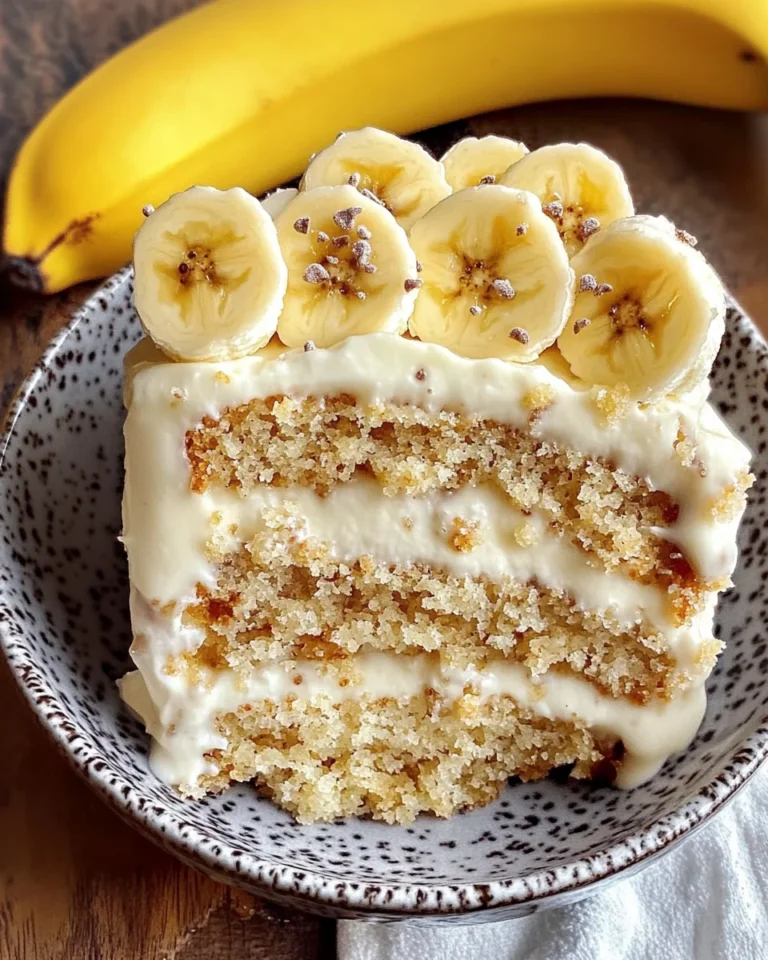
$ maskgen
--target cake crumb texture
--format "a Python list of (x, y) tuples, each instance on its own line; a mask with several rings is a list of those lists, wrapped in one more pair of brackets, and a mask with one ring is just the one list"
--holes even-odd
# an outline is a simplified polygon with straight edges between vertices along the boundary
[(335, 704), (323, 696), (304, 701), (293, 697), (250, 704), (217, 719), (218, 732), (229, 742), (227, 748), (207, 755), (220, 771), (183, 790), (195, 797), (225, 789), (233, 781), (253, 781), (259, 790), (304, 822), (328, 821), (338, 817), (367, 816), (390, 823), (409, 824), (422, 812), (448, 818), (457, 811), (492, 802), (512, 775), (528, 781), (544, 777), (555, 768), (573, 764), (572, 776), (588, 777), (614, 756), (615, 743), (598, 739), (578, 723), (544, 719), (520, 707), (508, 696), (495, 696), (483, 701), (470, 693), (449, 704), (428, 692), (406, 700), (360, 698)]

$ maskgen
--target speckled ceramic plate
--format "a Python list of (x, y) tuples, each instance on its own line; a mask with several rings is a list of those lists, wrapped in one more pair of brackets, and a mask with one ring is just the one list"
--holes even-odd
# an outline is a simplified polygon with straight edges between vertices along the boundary
[(754, 450), (756, 482), (741, 534), (742, 553), (734, 590), (722, 600), (717, 630), (729, 645), (709, 684), (709, 707), (699, 735), (688, 751), (669, 762), (652, 782), (631, 792), (552, 782), (510, 785), (494, 805), (445, 821), (421, 818), (409, 829), (356, 820), (303, 827), (244, 785), (214, 799), (185, 802), (154, 778), (147, 764), (148, 740), (142, 728), (122, 707), (114, 683), (128, 668), (127, 570), (119, 535), (122, 470), (122, 356), (141, 334), (132, 308), (130, 276), (123, 271), (94, 296), (53, 343), (20, 392), (9, 415), (0, 455), (0, 613), (3, 645), (12, 668), (34, 711), (78, 769), (120, 814), (175, 854), (221, 879), (316, 911), (340, 916), (445, 918), (460, 921), (498, 919), (585, 896), (599, 885), (636, 871), (712, 817), (748, 779), (768, 752), (768, 659), (764, 629), (768, 613), (763, 585), (768, 565), (767, 481), (768, 350), (748, 319), (732, 306), (714, 377), (714, 399), (732, 426)]

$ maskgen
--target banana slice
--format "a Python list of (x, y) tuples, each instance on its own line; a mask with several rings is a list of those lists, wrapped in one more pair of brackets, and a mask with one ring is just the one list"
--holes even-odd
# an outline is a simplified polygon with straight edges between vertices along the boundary
[(573, 296), (573, 274), (556, 228), (532, 193), (490, 185), (468, 188), (454, 194), (433, 208), (413, 228), (409, 238), (422, 267), (423, 285), (410, 322), (411, 333), (420, 339), (441, 344), (459, 354), (470, 358), (493, 357), (529, 363), (557, 339), (570, 312)]
[(568, 363), (558, 348), (556, 343), (542, 352), (536, 362), (547, 368), (549, 372), (559, 379), (567, 383), (573, 388), (579, 390), (588, 390), (592, 385), (585, 382), (574, 375)]
[(571, 264), (577, 276), (577, 293), (572, 314), (557, 343), (574, 374), (587, 382), (607, 386), (626, 384), (633, 400), (652, 401), (670, 393), (684, 393), (708, 376), (724, 332), (725, 296), (721, 282), (707, 262), (690, 244), (696, 241), (662, 217), (637, 216), (617, 221), (590, 239)]
[(482, 138), (468, 137), (461, 140), (448, 150), (442, 158), (446, 179), (453, 191), (480, 184), (498, 182), (502, 175), (515, 163), (529, 152), (527, 147), (522, 143), (508, 138), (491, 135)]
[(427, 211), (451, 192), (441, 163), (433, 158), (419, 145), (373, 127), (369, 127), (341, 134), (333, 144), (315, 156), (310, 162), (301, 184), (301, 190), (310, 190), (320, 186), (349, 184), (355, 187), (370, 199), (379, 200), (395, 217), (400, 225), (407, 230)]
[(298, 192), (297, 188), (278, 188), (264, 197), (261, 201), (262, 206), (267, 212), (274, 221), (291, 201), (297, 196)]
[(540, 198), (545, 212), (557, 226), (569, 256), (573, 257), (581, 248), (588, 237), (617, 219), (634, 215), (633, 202), (622, 171), (618, 164), (601, 151), (587, 144), (561, 143), (540, 148), (528, 154), (510, 167), (499, 181), (506, 186), (532, 191)]
[(134, 239), (134, 301), (144, 330), (167, 355), (176, 360), (215, 361), (234, 359), (254, 352), (267, 343), (276, 330), (288, 279), (274, 224), (258, 200), (239, 187), (224, 191), (210, 187), (195, 186), (170, 198), (149, 215)]
[(349, 184), (301, 191), (277, 219), (278, 238), (288, 269), (288, 285), (283, 312), (278, 323), (278, 336), (289, 347), (299, 346), (310, 340), (320, 347), (330, 346), (350, 336), (383, 331), (401, 333), (405, 330), (421, 283), (418, 279), (416, 259), (403, 229), (381, 204), (361, 194)]

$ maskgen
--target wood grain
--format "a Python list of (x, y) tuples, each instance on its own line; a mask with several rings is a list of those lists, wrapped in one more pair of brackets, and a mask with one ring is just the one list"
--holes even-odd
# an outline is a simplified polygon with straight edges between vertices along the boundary
[[(0, 960), (107, 958), (111, 960), (300, 960), (325, 960), (335, 953), (333, 924), (291, 911), (282, 911), (220, 885), (175, 861), (124, 826), (77, 778), (49, 742), (23, 702), (4, 664), (0, 664), (0, 937)], [(534, 146), (548, 141), (585, 139), (605, 148), (625, 166), (640, 211), (666, 214), (695, 235), (738, 299), (768, 332), (768, 118), (641, 102), (602, 101), (536, 105), (473, 120), (474, 132), (505, 132)], [(166, 18), (193, 4), (185, 0), (4, 0), (0, 6), (0, 184), (23, 136), (63, 91), (107, 55)], [(0, 404), (4, 408), (49, 339), (91, 288), (83, 287), (46, 299), (13, 290), (0, 282)], [(424, 138), (435, 146), (445, 142), (445, 129)]]

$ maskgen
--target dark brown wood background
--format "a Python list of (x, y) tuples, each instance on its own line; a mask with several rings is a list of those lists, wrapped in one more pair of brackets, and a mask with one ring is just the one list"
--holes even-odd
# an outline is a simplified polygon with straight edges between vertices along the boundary
[[(295, 912), (286, 912), (220, 885), (178, 863), (135, 834), (102, 805), (66, 766), (26, 708), (4, 664), (0, 668), (0, 960), (104, 958), (108, 960), (310, 960), (334, 957), (334, 924)], [(533, 146), (557, 140), (589, 140), (609, 151), (624, 165), (640, 211), (665, 214), (695, 235), (736, 296), (764, 329), (768, 331), (768, 117), (619, 100), (535, 105), (472, 120), (472, 131), (509, 133)], [(169, 16), (193, 5), (189, 0), (0, 0), (0, 184), (5, 179), (19, 142), (56, 98), (98, 62)], [(0, 404), (3, 409), (47, 342), (90, 288), (82, 287), (48, 299), (13, 291), (0, 280)]]

